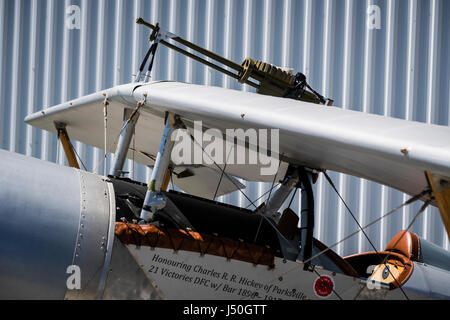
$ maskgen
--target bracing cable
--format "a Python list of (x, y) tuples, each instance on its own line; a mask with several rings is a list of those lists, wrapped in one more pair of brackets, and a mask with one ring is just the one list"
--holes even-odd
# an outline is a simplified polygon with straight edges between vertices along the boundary
[[(371, 222), (363, 227), (361, 228), (364, 230), (368, 228), (390, 215), (394, 213), (398, 210), (407, 205), (412, 203), (426, 195), (430, 193), (431, 192), (427, 189), (412, 197), (400, 205), (395, 208), (391, 210), (387, 213), (376, 219)], [(361, 230), (358, 230), (348, 235), (342, 239), (333, 244), (329, 246), (325, 249), (305, 261), (305, 263), (308, 262), (312, 261), (341, 243), (342, 243), (347, 240), (361, 232)]]
[(218, 184), (217, 186), (213, 197), (212, 200), (215, 200), (216, 197), (222, 180), (223, 176), (227, 166), (229, 157), (231, 153), (231, 151), (234, 151), (234, 147), (232, 148), (231, 148), (227, 156), (226, 162), (222, 170), (221, 169), (221, 173)]
[[(347, 204), (343, 198), (338, 191), (336, 187), (331, 179), (328, 174), (324, 171), (323, 172), (323, 173), (325, 177), (339, 197), (355, 222), (375, 252), (380, 259), (382, 261), (381, 256), (375, 246), (370, 239), (360, 224)], [(390, 269), (388, 269), (389, 272), (392, 277), (393, 278), (403, 294), (407, 300), (409, 300), (408, 296), (406, 294), (399, 284), (397, 279), (395, 278)]]
[[(382, 216), (382, 217), (376, 219), (362, 228), (365, 229), (373, 225), (381, 220), (386, 217), (392, 214), (401, 208), (412, 203), (429, 194), (431, 190), (427, 189), (412, 197), (403, 203)], [(313, 260), (319, 256), (323, 254), (338, 244), (359, 233), (362, 230), (358, 230), (350, 235), (327, 248), (312, 257), (303, 263), (309, 262)], [(429, 199), (422, 207), (412, 220), (408, 226), (407, 230), (409, 230), (420, 214), (424, 211), (426, 206), (430, 201)], [(302, 265), (299, 262), (296, 266), (277, 276), (283, 276), (287, 274), (296, 270)], [(409, 299), (404, 292), (401, 287), (399, 287), (407, 299)], [(269, 284), (278, 278), (274, 278), (267, 283)], [(362, 291), (361, 289), (355, 297), (355, 300)]]
[[(226, 178), (228, 178), (230, 182), (232, 182), (235, 187), (239, 190), (250, 203), (252, 205), (256, 208), (258, 207), (251, 201), (251, 200), (240, 188), (228, 174), (224, 171), (223, 170), (223, 174), (224, 174)], [(196, 141), (192, 134), (188, 131), (192, 141), (198, 145), (202, 150), (204, 154), (206, 154), (217, 168), (222, 171), (222, 169), (214, 160), (208, 153), (207, 154), (203, 147), (200, 143)]]
[[(256, 199), (253, 202), (255, 203), (263, 197), (272, 190), (279, 186), (281, 184), (279, 183), (278, 183), (274, 185), (273, 188), (270, 189), (266, 191)], [(247, 209), (253, 204), (249, 204), (249, 205), (244, 208)]]
[(293, 201), (297, 192), (298, 188), (295, 188), (295, 189), (292, 196), (290, 201), (288, 205), (288, 208), (290, 208)]
[[(193, 142), (197, 144), (202, 150), (202, 152), (206, 154), (208, 156), (215, 166), (221, 169), (220, 167), (204, 149), (202, 145), (200, 145), (200, 143), (196, 141), (192, 134), (188, 131), (189, 134)], [(283, 238), (286, 242), (290, 244), (290, 243), (278, 229), (273, 223), (271, 220), (266, 217), (266, 216), (262, 215), (262, 219), (263, 218), (270, 224), (271, 224), (274, 229), (277, 233), (279, 237)], [(233, 183), (249, 202), (256, 208), (258, 207), (251, 200), (235, 183), (228, 174), (224, 171), (223, 171), (225, 176)], [(274, 180), (275, 180), (277, 175), (275, 173)], [(270, 190), (273, 190), (273, 184), (272, 187)], [(279, 165), (280, 167), (280, 162)], [(278, 174), (278, 169), (277, 172)]]
[[(425, 201), (425, 202), (421, 207), (420, 209), (413, 218), (405, 231), (396, 242), (393, 247), (395, 248), (396, 246), (400, 241), (406, 233), (412, 226), (421, 213), (423, 213), (428, 205), (431, 203), (431, 199), (429, 199)], [(397, 280), (392, 274), (390, 268), (386, 268), (397, 284), (402, 293), (404, 294), (406, 299), (409, 300), (408, 296), (406, 294), (400, 285)], [(392, 254), (388, 253), (383, 260), (381, 264), (381, 265), (385, 265), (386, 262), (388, 258), (388, 257)], [(361, 294), (362, 290), (360, 290), (354, 299), (357, 299), (360, 294)]]
[(71, 144), (73, 151), (74, 149), (75, 154), (79, 160), (83, 167), (86, 172), (87, 170), (87, 169), (78, 153), (76, 149), (73, 145), (71, 141), (69, 139), (69, 143)]
[[(133, 112), (122, 127), (117, 136), (114, 140), (110, 145), (110, 149), (114, 148), (113, 147), (117, 142), (122, 132), (128, 125), (135, 115), (144, 104), (144, 102), (143, 101), (140, 101), (137, 103), (137, 107), (135, 108)], [(99, 166), (105, 161), (107, 157), (103, 157), (96, 165), (96, 166), (94, 169), (95, 172)]]
[(257, 238), (259, 234), (260, 229), (262, 224), (263, 218), (265, 217), (265, 213), (267, 209), (267, 204), (268, 204), (272, 193), (273, 187), (275, 183), (276, 178), (279, 168), (281, 162), (279, 162), (279, 165), (277, 170), (274, 176), (268, 197), (266, 201), (266, 204), (263, 213), (261, 214), (261, 218), (259, 224), (254, 240), (254, 243), (256, 243)]

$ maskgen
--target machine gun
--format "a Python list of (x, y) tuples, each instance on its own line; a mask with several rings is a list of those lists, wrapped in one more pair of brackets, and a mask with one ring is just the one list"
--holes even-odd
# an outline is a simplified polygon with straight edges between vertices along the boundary
[[(325, 98), (308, 85), (305, 75), (299, 72), (295, 75), (274, 65), (260, 61), (254, 60), (250, 58), (246, 58), (241, 65), (238, 64), (219, 55), (160, 28), (158, 23), (153, 25), (145, 21), (141, 18), (137, 18), (136, 23), (149, 27), (152, 31), (149, 40), (153, 43), (146, 55), (141, 65), (137, 79), (138, 82), (149, 55), (153, 56), (147, 72), (146, 78), (149, 77), (151, 68), (153, 64), (153, 59), (158, 43), (160, 43), (170, 48), (229, 76), (235, 79), (239, 82), (250, 86), (256, 88), (257, 93), (274, 96), (290, 98), (314, 103), (332, 105), (333, 100)], [(179, 43), (235, 71), (235, 72), (230, 71), (199, 56), (185, 50), (169, 42), (169, 39)]]

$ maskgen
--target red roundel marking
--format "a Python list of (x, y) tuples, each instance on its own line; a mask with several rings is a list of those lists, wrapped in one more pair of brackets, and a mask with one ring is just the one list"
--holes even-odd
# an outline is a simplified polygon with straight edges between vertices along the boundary
[(326, 297), (330, 295), (332, 293), (334, 285), (333, 280), (328, 276), (322, 276), (318, 278), (317, 278), (314, 284), (314, 290), (316, 294), (320, 297)]

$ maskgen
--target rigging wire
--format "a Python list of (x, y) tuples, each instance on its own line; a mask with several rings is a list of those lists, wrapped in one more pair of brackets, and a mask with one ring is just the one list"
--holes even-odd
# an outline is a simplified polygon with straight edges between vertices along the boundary
[[(335, 286), (332, 287), (332, 292), (340, 299), (338, 300), (343, 300), (343, 298), (339, 295), (335, 289)], [(312, 270), (317, 275), (318, 275), (320, 279), (323, 276), (315, 269), (317, 268), (313, 267)]]
[[(423, 213), (430, 203), (431, 203), (431, 199), (427, 199), (421, 207), (420, 209), (414, 217), (406, 229), (395, 243), (392, 248), (396, 248), (397, 244), (399, 243), (406, 233), (410, 229), (421, 213)], [(391, 254), (389, 252), (384, 259), (382, 263), (383, 264), (385, 264)]]
[(288, 205), (288, 208), (290, 208), (293, 201), (297, 192), (298, 188), (295, 188), (295, 189), (292, 196), (290, 201)]
[[(421, 198), (421, 197), (425, 195), (430, 194), (430, 190), (427, 189), (412, 197), (399, 206), (393, 209), (389, 212), (380, 218), (378, 218), (367, 225), (363, 228), (365, 229), (391, 214), (395, 212), (399, 209), (406, 205), (410, 204)], [(279, 276), (283, 276), (300, 268), (304, 262), (297, 262), (296, 260), (297, 265), (274, 278), (266, 283), (269, 284), (276, 280)], [(424, 209), (425, 203), (415, 216), (408, 226), (407, 230), (409, 230), (419, 215), (423, 212), (425, 208)], [(309, 262), (316, 258), (338, 244), (334, 244), (316, 255), (305, 261), (305, 262)], [(348, 238), (362, 231), (358, 230), (345, 238)], [(363, 290), (360, 290), (354, 299), (356, 299)], [(427, 205), (432, 200), (427, 200)], [(399, 288), (404, 294), (404, 292), (400, 286)]]
[[(254, 204), (255, 203), (260, 199), (263, 197), (272, 190), (279, 186), (280, 184), (281, 183), (277, 183), (273, 186), (274, 187), (266, 191), (260, 196), (256, 199), (254, 200)], [(247, 208), (249, 207), (252, 205), (250, 204), (246, 207), (245, 208), (245, 209), (249, 209)]]
[(171, 186), (172, 190), (176, 190), (175, 189), (173, 181), (173, 170), (169, 168), (170, 178)]
[(73, 151), (74, 149), (75, 154), (83, 167), (86, 172), (87, 170), (87, 169), (78, 153), (76, 149), (73, 145), (71, 141), (69, 139), (69, 143), (71, 144)]
[[(145, 100), (143, 101), (141, 101), (137, 102), (137, 107), (135, 108), (133, 112), (122, 127), (117, 136), (110, 145), (109, 149), (112, 149), (119, 139), (122, 132), (128, 125), (131, 120), (139, 110), (144, 104)], [(102, 164), (102, 162), (106, 160), (107, 156), (107, 154), (105, 154), (105, 157), (99, 161), (94, 169), (94, 171), (96, 171), (98, 167)]]
[[(203, 153), (207, 155), (213, 163), (213, 164), (219, 168), (222, 172), (237, 188), (254, 207), (257, 208), (257, 207), (243, 191), (236, 184), (226, 172), (225, 173), (226, 163), (223, 169), (219, 166), (211, 156), (207, 153), (206, 152), (203, 147), (199, 142), (195, 140), (195, 137), (191, 134), (189, 130), (187, 130), (190, 136), (192, 141), (198, 145), (202, 149)], [(267, 201), (269, 201), (270, 197), (270, 194), (274, 187), (274, 185), (277, 175), (281, 163), (279, 160), (278, 169), (273, 180), (272, 185), (269, 191), (270, 191)], [(256, 241), (262, 221), (264, 218), (271, 223), (271, 222), (268, 218), (263, 215), (265, 214), (260, 214), (261, 218), (259, 226), (254, 241)], [(229, 154), (231, 153), (231, 149)], [(275, 228), (277, 230), (276, 225)], [(228, 154), (227, 159), (228, 161), (228, 158)]]
[[(394, 213), (401, 208), (405, 206), (414, 202), (424, 196), (430, 193), (429, 189), (427, 189), (412, 197), (400, 205), (395, 208), (391, 210), (387, 213), (376, 219), (371, 222), (363, 227), (361, 228), (364, 230), (368, 228), (378, 222), (390, 215)], [(356, 230), (358, 231), (353, 232), (337, 242), (329, 246), (325, 249), (305, 261), (305, 263), (309, 262), (317, 258), (339, 244), (345, 241), (361, 232), (361, 230)]]
[(133, 142), (132, 159), (132, 174), (131, 176), (132, 180), (135, 180), (135, 175), (136, 177), (135, 170), (136, 172), (135, 163), (135, 139), (136, 127), (134, 127), (133, 130), (133, 138), (132, 136)]
[(233, 148), (231, 148), (227, 156), (227, 158), (224, 166), (221, 172), (221, 175), (217, 186), (213, 197), (212, 199), (213, 201), (216, 197), (222, 180), (224, 172), (225, 172), (228, 162), (229, 157), (231, 153), (231, 151), (234, 151), (234, 145)]
[[(350, 214), (369, 243), (376, 253), (378, 257), (379, 257), (382, 261), (381, 256), (376, 248), (362, 227), (345, 201), (338, 191), (336, 187), (331, 179), (328, 174), (324, 171), (323, 172), (323, 173), (325, 177), (339, 197)], [(409, 300), (408, 296), (406, 294), (399, 284), (397, 279), (395, 278), (390, 269), (388, 269), (389, 273), (395, 281), (398, 286), (403, 294), (407, 300)]]
[(339, 198), (340, 198), (347, 210), (350, 214), (360, 230), (368, 241), (369, 243), (375, 251), (377, 251), (375, 246), (370, 239), (358, 221), (349, 207), (338, 191), (336, 187), (331, 179), (328, 174), (324, 171), (323, 172), (323, 173), (325, 177), (330, 184), (331, 186), (337, 194)]
[[(149, 76), (152, 69), (154, 58), (158, 44), (158, 42), (154, 41), (148, 50), (140, 66), (138, 74), (134, 82), (140, 81), (141, 74), (151, 53), (152, 57), (148, 69), (147, 73)], [(105, 161), (104, 168), (104, 174), (106, 177), (106, 159), (108, 155), (107, 148), (106, 125), (107, 127), (107, 106), (109, 103), (106, 96), (103, 102), (104, 106), (104, 127), (105, 133), (104, 142), (104, 147), (105, 149), (104, 158), (99, 161), (94, 170), (95, 172), (101, 164)], [(122, 132), (127, 126), (131, 120), (142, 106), (145, 102), (146, 98), (144, 96), (144, 99), (138, 102), (137, 101), (137, 106), (129, 118), (126, 122), (122, 127), (117, 136), (114, 140), (110, 147), (111, 148), (116, 144)], [(134, 173), (134, 166), (133, 171)]]
[[(431, 203), (431, 199), (429, 199), (425, 201), (425, 202), (421, 207), (420, 209), (413, 218), (405, 231), (396, 242), (393, 247), (395, 248), (396, 246), (400, 241), (406, 233), (412, 226), (421, 213), (423, 213), (428, 205)], [(408, 301), (409, 299), (408, 297), (400, 285), (397, 280), (392, 274), (390, 268), (386, 268), (395, 281), (397, 283), (398, 287), (405, 296)], [(381, 265), (385, 265), (388, 258), (391, 254), (392, 253), (388, 253), (381, 263)], [(363, 290), (360, 290), (354, 299), (358, 298), (362, 291)]]
[[(107, 114), (107, 107), (109, 103), (107, 98), (106, 95), (103, 103), (104, 105), (104, 146), (104, 159), (106, 159), (108, 153), (107, 150), (107, 119), (108, 121)], [(103, 171), (103, 175), (106, 176), (106, 161), (104, 162)]]
[[(276, 225), (269, 219), (263, 215), (262, 216), (274, 229), (279, 237), (284, 239), (291, 247), (296, 249), (294, 245), (292, 245), (278, 229)], [(187, 130), (191, 138), (202, 150), (210, 159), (213, 163), (214, 165), (221, 169), (220, 167), (204, 149), (202, 145), (200, 145), (200, 143), (196, 141), (192, 134)], [(235, 183), (224, 170), (224, 175), (232, 182), (251, 204), (256, 208), (258, 208), (241, 189)], [(271, 189), (272, 191), (273, 189), (273, 184)], [(274, 178), (275, 179), (276, 177), (276, 173)], [(280, 167), (280, 162), (279, 165)], [(278, 174), (278, 169), (277, 172)]]
[(263, 218), (265, 217), (265, 213), (267, 209), (267, 205), (270, 199), (275, 182), (281, 162), (279, 161), (278, 169), (274, 175), (274, 179), (273, 179), (272, 183), (268, 197), (266, 201), (266, 204), (263, 213), (259, 215), (261, 215), (261, 217), (257, 231), (253, 242), (256, 243), (257, 238), (259, 234), (260, 229), (262, 224)]
[[(208, 153), (207, 154), (203, 147), (200, 143), (196, 141), (192, 134), (187, 130), (190, 136), (192, 141), (198, 145), (202, 150), (210, 159), (216, 167), (220, 170), (222, 170), (222, 169)], [(233, 184), (255, 208), (257, 208), (257, 207), (251, 200), (240, 188), (228, 174), (224, 171), (223, 172), (224, 174)]]
[(225, 169), (226, 169), (227, 164), (226, 162), (221, 173), (218, 184), (217, 186), (213, 197), (212, 200), (215, 200), (216, 197), (221, 183)]

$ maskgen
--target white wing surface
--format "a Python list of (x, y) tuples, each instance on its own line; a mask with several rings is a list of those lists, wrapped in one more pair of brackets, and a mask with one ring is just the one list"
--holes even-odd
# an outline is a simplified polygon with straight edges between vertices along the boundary
[[(450, 127), (433, 125), (313, 104), (305, 102), (221, 88), (173, 82), (155, 82), (144, 84), (130, 84), (116, 87), (62, 104), (28, 116), (25, 121), (34, 126), (55, 132), (53, 121), (67, 122), (67, 130), (72, 138), (103, 149), (103, 92), (107, 95), (110, 104), (108, 108), (108, 140), (111, 145), (108, 151), (115, 151), (113, 141), (117, 137), (122, 126), (123, 107), (135, 108), (137, 101), (146, 98), (136, 129), (135, 160), (141, 163), (152, 165), (152, 160), (147, 156), (156, 154), (162, 132), (164, 112), (168, 111), (178, 114), (188, 126), (195, 121), (202, 121), (204, 127), (224, 130), (234, 128), (253, 129), (279, 129), (279, 153), (282, 160), (277, 180), (285, 174), (286, 162), (299, 163), (313, 168), (334, 170), (381, 183), (412, 195), (418, 193), (427, 187), (424, 171), (429, 170), (435, 174), (450, 177)], [(228, 165), (226, 171), (231, 174), (248, 180), (263, 181), (273, 181), (273, 176), (260, 175), (260, 166)], [(127, 156), (132, 157), (131, 150)]]

